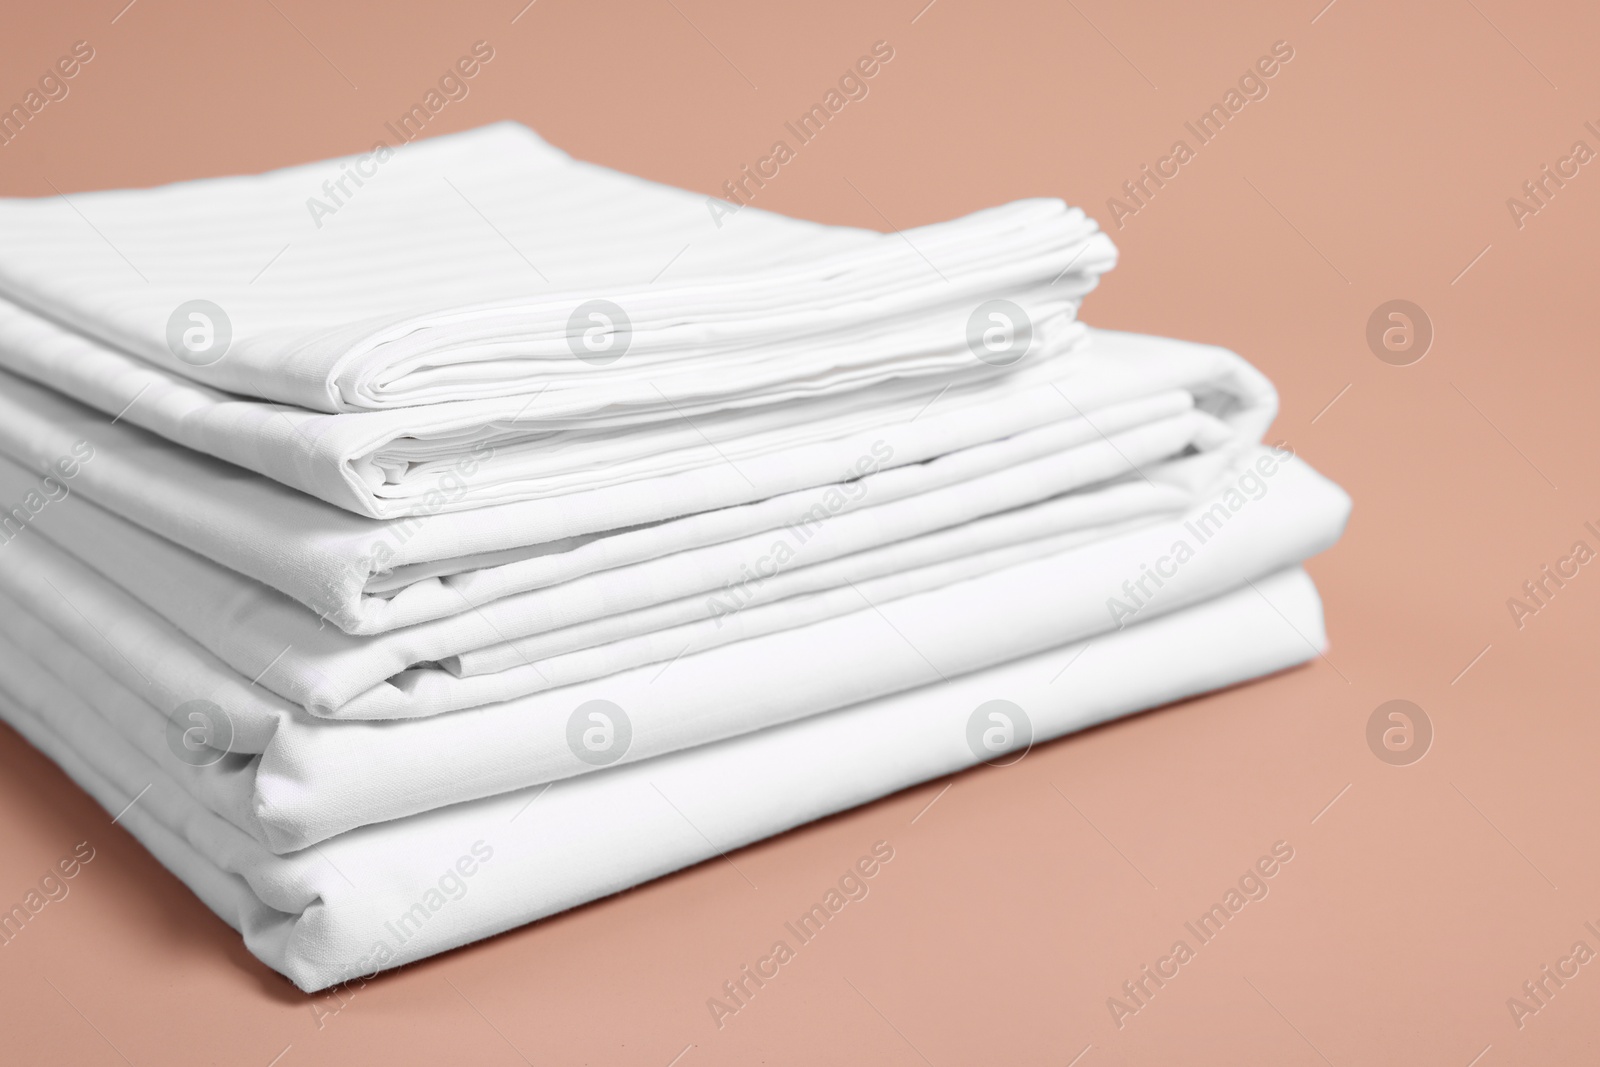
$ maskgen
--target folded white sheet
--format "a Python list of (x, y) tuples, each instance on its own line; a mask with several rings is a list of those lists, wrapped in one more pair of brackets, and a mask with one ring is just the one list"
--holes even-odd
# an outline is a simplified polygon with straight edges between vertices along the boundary
[[(520, 125), (504, 123), (386, 151), (375, 178), (360, 186), (330, 221), (311, 217), (306, 204), (328, 178), (353, 169), (354, 156), (246, 176), (44, 199), (0, 201), (0, 292), (164, 368), (232, 392), (331, 413), (485, 398), (547, 396), (551, 404), (580, 403), (585, 412), (623, 406), (672, 416), (671, 405), (709, 398), (771, 403), (905, 375), (925, 375), (974, 365), (965, 340), (968, 315), (984, 299), (1006, 297), (1027, 308), (1038, 332), (1072, 316), (1077, 300), (1114, 261), (1114, 248), (1085, 213), (1052, 200), (1025, 201), (893, 235), (796, 221), (752, 209), (721, 225), (704, 197), (573, 160)], [(227, 348), (196, 335), (175, 350), (169, 340), (204, 326), (174, 312), (197, 298), (219, 307), (229, 323)], [(589, 319), (583, 306), (598, 298), (621, 306), (628, 322)]]
[[(1060, 364), (1061, 376), (982, 405), (944, 410), (949, 397), (926, 397), (902, 419), (847, 438), (555, 498), (379, 522), (356, 516), (167, 441), (0, 371), (0, 450), (33, 471), (72, 471), (56, 481), (173, 542), (279, 590), (350, 633), (372, 633), (449, 616), (503, 597), (625, 565), (767, 532), (868, 506), (884, 505), (1078, 450), (1120, 450), (1121, 470), (1191, 448), (1206, 454), (1172, 470), (1178, 489), (1193, 493), (1207, 471), (1258, 440), (1276, 412), (1276, 395), (1267, 381), (1239, 357), (1220, 348), (1096, 330), (1081, 353)], [(7, 533), (32, 520), (19, 501), (0, 498)], [(1148, 471), (1145, 483), (1165, 478)]]
[[(1261, 450), (1243, 455), (1190, 513), (1111, 536), (1113, 524), (1027, 543), (1043, 558), (941, 586), (941, 582), (964, 577), (960, 567), (996, 566), (1016, 560), (949, 557), (951, 565), (926, 575), (889, 569), (851, 583), (852, 556), (839, 561), (834, 617), (815, 621), (807, 600), (777, 600), (758, 611), (719, 613), (708, 599), (692, 597), (684, 609), (701, 617), (650, 636), (638, 633), (588, 649), (533, 661), (515, 646), (487, 651), (480, 662), (451, 670), (438, 662), (537, 632), (549, 639), (548, 616), (526, 601), (539, 593), (506, 598), (461, 615), (373, 637), (354, 637), (324, 625), (290, 600), (72, 498), (55, 505), (56, 533), (89, 563), (247, 678), (318, 715), (331, 718), (387, 719), (426, 716), (522, 697), (653, 663), (741, 655), (748, 643), (730, 647), (726, 641), (746, 636), (805, 665), (857, 655), (873, 647), (856, 636), (862, 624), (877, 629), (875, 593), (898, 592), (917, 646), (953, 643), (983, 647), (965, 633), (978, 617), (973, 589), (998, 606), (1006, 641), (1027, 632), (1018, 616), (1034, 610), (1040, 619), (1073, 619), (1075, 634), (1038, 637), (1036, 647), (1063, 642), (1112, 623), (1103, 603), (1179, 538), (1197, 539), (1186, 528), (1215, 503), (1227, 520), (1155, 600), (1170, 600), (1206, 582), (1190, 599), (1212, 595), (1247, 575), (1297, 562), (1335, 540), (1349, 505), (1344, 494), (1288, 455)], [(1097, 509), (1094, 493), (1062, 502), (1067, 523)], [(887, 660), (868, 655), (856, 676), (857, 681), (879, 678)], [(1062, 590), (1060, 601), (1049, 606), (1028, 604), (1041, 588)], [(954, 545), (968, 544), (981, 523), (950, 531)], [(0, 560), (0, 571), (17, 571), (16, 582), (34, 581), (20, 564)], [(1243, 478), (1257, 499), (1249, 499), (1238, 487)], [(835, 640), (855, 646), (849, 652), (833, 648)], [(96, 517), (76, 522), (72, 509)]]
[[(387, 683), (394, 674), (418, 668), (397, 684), (402, 691), (428, 685), (427, 673), (468, 677), (536, 663), (537, 689), (590, 677), (863, 608), (863, 597), (876, 602), (920, 592), (1107, 537), (1131, 525), (1177, 514), (1187, 500), (1177, 492), (1131, 482), (1007, 509), (1007, 486), (985, 482), (949, 503), (914, 497), (897, 516), (877, 517), (873, 507), (815, 525), (776, 532), (603, 571), (551, 587), (510, 596), (444, 619), (371, 637), (346, 636), (277, 592), (164, 540), (72, 494), (43, 509), (29, 526), (93, 565), (252, 678), (322, 713), (367, 718), (426, 713), (464, 704), (420, 705)], [(1048, 494), (1061, 479), (1093, 481), (1125, 463), (1122, 454), (1101, 442), (1099, 476), (1061, 455), (1050, 472), (1019, 472), (1029, 496)], [(30, 484), (26, 471), (0, 460), (0, 493)], [(960, 521), (993, 508), (998, 514)]]
[(184, 379), (0, 299), (0, 365), (134, 425), (141, 425), (179, 444), (233, 462), (356, 512), (376, 516), (429, 515), (524, 499), (542, 499), (669, 475), (693, 484), (701, 469), (808, 447), (814, 467), (825, 443), (917, 417), (937, 399), (941, 416), (956, 417), (968, 436), (1010, 427), (1003, 405), (1008, 398), (1069, 373), (1073, 356), (1065, 348), (1085, 336), (1081, 327), (1014, 371), (989, 368), (953, 373), (936, 381), (897, 379), (835, 395), (748, 410), (671, 398), (669, 417), (642, 415), (611, 407), (579, 418), (545, 398), (448, 402), (393, 411), (324, 415), (285, 405), (240, 398)]
[[(611, 702), (629, 722), (629, 739), (613, 762), (632, 762), (956, 676), (1183, 608), (1299, 562), (1331, 544), (1341, 531), (1349, 503), (1342, 493), (1295, 461), (1248, 484), (1265, 488), (1228, 518), (1198, 510), (1183, 523), (1113, 539), (1114, 551), (1075, 551), (818, 623), (681, 657), (665, 667), (650, 666), (463, 712), (392, 722), (320, 721), (242, 676), (87, 566), (31, 533), (0, 550), (0, 662), (15, 663), (8, 684), (24, 702), (68, 703), (59, 690), (69, 690), (215, 810), (273, 851), (293, 851), (351, 828), (594, 770), (573, 747), (569, 729), (576, 710), (596, 700)], [(167, 730), (197, 699), (213, 703), (220, 733), (204, 758), (179, 760)], [(20, 692), (30, 657), (56, 677), (54, 693)], [(1176, 538), (1189, 542), (1193, 555), (1174, 569)], [(1130, 597), (1122, 582), (1143, 584)]]
[(89, 708), (70, 700), (39, 707), (0, 692), (0, 715), (56, 761), (224, 920), (241, 931), (251, 952), (306, 990), (315, 990), (443, 951), (626, 888), (775, 833), (1001, 754), (1007, 747), (973, 747), (973, 723), (987, 701), (1011, 701), (1030, 725), (1013, 732), (1015, 749), (1128, 713), (1293, 666), (1324, 647), (1320, 604), (1308, 578), (1293, 569), (1237, 591), (1102, 637), (934, 685), (671, 755), (355, 830), (289, 856), (276, 855), (203, 805)]

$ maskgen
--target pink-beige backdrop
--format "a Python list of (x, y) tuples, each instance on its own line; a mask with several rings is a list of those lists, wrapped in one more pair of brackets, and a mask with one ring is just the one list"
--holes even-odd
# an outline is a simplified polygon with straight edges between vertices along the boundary
[[(1024, 196), (1060, 196), (1091, 211), (1119, 242), (1123, 261), (1086, 304), (1091, 323), (1225, 344), (1263, 367), (1283, 392), (1278, 438), (1350, 490), (1356, 509), (1345, 541), (1310, 567), (1325, 595), (1332, 650), (1309, 667), (1037, 748), (1018, 764), (938, 781), (734, 854), (625, 894), (391, 974), (340, 998), (304, 996), (247, 954), (239, 940), (43, 757), (0, 729), (0, 904), (9, 907), (80, 841), (96, 856), (0, 955), (5, 1060), (91, 1064), (575, 1063), (691, 1067), (713, 1064), (1389, 1064), (1491, 1067), (1578, 1062), (1600, 1042), (1600, 962), (1562, 964), (1579, 940), (1599, 953), (1600, 885), (1596, 635), (1600, 564), (1587, 565), (1518, 619), (1507, 602), (1600, 528), (1595, 287), (1600, 194), (1599, 10), (1576, 2), (1309, 0), (1215, 4), (934, 0), (741, 4), (730, 0), (332, 5), (301, 0), (97, 0), (93, 4), (12, 6), (0, 38), (0, 104), (18, 100), (80, 40), (94, 55), (0, 153), (0, 194), (36, 196), (250, 171), (364, 150), (480, 40), (495, 56), (426, 129), (431, 134), (516, 118), (576, 156), (711, 194), (756, 161), (878, 41), (894, 50), (863, 98), (851, 102), (758, 193), (759, 206), (836, 223), (903, 229)], [(895, 850), (870, 889), (720, 1028), (706, 1004), (877, 841)], [(1131, 1015), (1108, 1008), (1200, 915), (1279, 841), (1294, 849), (1269, 888)], [(1421, 760), (1383, 761), (1367, 740), (1373, 710), (1399, 698), (1422, 708), (1434, 736)], [(1243, 105), (1204, 143), (1189, 127), (1234, 89)], [(1272, 77), (1240, 81), (1277, 48)], [(1540, 969), (1577, 967), (1559, 988)]]

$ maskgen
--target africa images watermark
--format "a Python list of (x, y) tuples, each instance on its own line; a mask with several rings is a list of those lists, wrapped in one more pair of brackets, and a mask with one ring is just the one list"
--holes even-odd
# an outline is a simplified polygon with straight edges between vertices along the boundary
[(38, 881), (37, 887), (28, 889), (19, 903), (0, 913), (0, 948), (8, 947), (37, 916), (50, 904), (64, 900), (70, 892), (70, 883), (97, 854), (90, 842), (84, 841), (75, 846), (72, 854), (59, 859)]
[(66, 498), (71, 492), (68, 482), (79, 474), (82, 466), (95, 458), (95, 448), (86, 440), (80, 440), (72, 446), (70, 453), (59, 457), (40, 478), (38, 488), (29, 490), (20, 502), (6, 507), (0, 514), (0, 547), (9, 544), (25, 530), (50, 504)]
[(1429, 752), (1434, 735), (1432, 720), (1423, 709), (1412, 701), (1397, 698), (1389, 700), (1377, 706), (1369, 716), (1365, 728), (1365, 737), (1370, 751), (1381, 761), (1392, 766), (1403, 767), (1416, 763)]
[(438, 78), (436, 87), (430, 87), (419, 102), (415, 103), (395, 120), (385, 123), (385, 130), (396, 138), (392, 146), (385, 137), (376, 141), (367, 153), (341, 162), (339, 175), (322, 183), (322, 197), (312, 196), (307, 199), (306, 207), (316, 228), (322, 229), (324, 217), (337, 214), (369, 180), (377, 176), (380, 166), (393, 158), (399, 148), (420, 136), (426, 126), (450, 104), (465, 100), (470, 92), (470, 82), (495, 56), (495, 49), (486, 41), (480, 40), (472, 45), (469, 54), (462, 56)]
[[(1507, 197), (1506, 205), (1512, 221), (1518, 231), (1525, 227), (1527, 219), (1538, 214), (1548, 206), (1558, 191), (1580, 174), (1582, 167), (1596, 158), (1596, 151), (1583, 140), (1578, 138), (1572, 145), (1566, 155), (1559, 158), (1554, 166), (1543, 164), (1538, 175), (1522, 184), (1522, 196)], [(1596, 138), (1600, 138), (1600, 129), (1592, 119), (1584, 123), (1584, 128)]]
[(871, 846), (870, 853), (859, 858), (828, 888), (818, 901), (796, 919), (783, 923), (783, 928), (794, 941), (792, 947), (788, 938), (780, 938), (753, 964), (742, 965), (735, 977), (724, 982), (721, 995), (706, 998), (706, 1007), (718, 1030), (723, 1029), (728, 1019), (748, 1007), (758, 992), (781, 974), (781, 968), (796, 959), (799, 949), (814, 940), (850, 903), (864, 901), (870, 890), (869, 882), (895, 857), (894, 848), (887, 840), (879, 840)]
[(1181, 173), (1181, 168), (1196, 158), (1199, 150), (1220, 135), (1227, 125), (1241, 113), (1249, 103), (1264, 100), (1270, 92), (1269, 82), (1296, 56), (1293, 47), (1283, 39), (1272, 44), (1271, 53), (1262, 56), (1239, 77), (1236, 88), (1231, 86), (1219, 101), (1193, 121), (1182, 124), (1195, 141), (1192, 147), (1186, 138), (1177, 139), (1166, 154), (1151, 164), (1143, 165), (1137, 178), (1124, 181), (1122, 187), (1126, 201), (1114, 196), (1107, 199), (1106, 208), (1117, 229), (1123, 228), (1126, 220), (1147, 206), (1158, 190)]
[[(1555, 961), (1554, 965), (1544, 964), (1532, 979), (1523, 982), (1520, 996), (1507, 997), (1506, 1006), (1513, 1022), (1519, 1031), (1525, 1027), (1528, 1018), (1539, 1014), (1568, 982), (1578, 977), (1583, 967), (1596, 958), (1595, 950), (1581, 939), (1573, 943), (1569, 952)], [(1584, 926), (1591, 935), (1600, 938), (1600, 929), (1591, 921), (1585, 921)]]
[(320, 1030), (327, 1020), (348, 1006), (356, 991), (397, 959), (406, 944), (417, 936), (433, 917), (468, 894), (471, 881), (494, 856), (494, 848), (481, 839), (472, 843), (469, 849), (443, 870), (434, 883), (409, 907), (384, 923), (384, 929), (394, 939), (381, 938), (375, 942), (364, 958), (352, 966), (348, 978), (309, 1004)]
[(977, 761), (993, 767), (1005, 767), (1019, 762), (1030, 752), (1034, 739), (1034, 732), (1030, 717), (1020, 705), (1006, 699), (993, 699), (981, 703), (970, 713), (965, 725), (965, 736), (968, 747)]
[(707, 197), (706, 205), (718, 230), (726, 219), (754, 200), (756, 193), (779, 175), (781, 168), (797, 158), (798, 150), (819, 136), (828, 123), (837, 117), (850, 102), (864, 100), (870, 92), (869, 81), (896, 56), (893, 47), (885, 40), (873, 43), (870, 54), (862, 56), (838, 78), (836, 86), (828, 89), (820, 103), (814, 104), (794, 121), (785, 121), (784, 128), (795, 142), (792, 147), (787, 139), (776, 140), (765, 155), (754, 163), (741, 166), (739, 177), (723, 182), (725, 198)]
[(1178, 538), (1166, 553), (1153, 561), (1141, 564), (1139, 575), (1123, 582), (1122, 597), (1112, 596), (1107, 599), (1106, 605), (1114, 625), (1121, 630), (1148, 606), (1168, 580), (1175, 578), (1181, 568), (1237, 514), (1251, 502), (1260, 500), (1269, 492), (1271, 478), (1281, 469), (1281, 465), (1294, 457), (1293, 449), (1284, 441), (1272, 446), (1272, 453), (1261, 455), (1218, 494), (1211, 506), (1185, 521), (1184, 528), (1188, 536)]
[[(1583, 566), (1596, 558), (1596, 550), (1586, 540), (1580, 539), (1573, 543), (1568, 553), (1556, 559), (1553, 564), (1543, 564), (1536, 576), (1523, 583), (1521, 595), (1507, 598), (1506, 607), (1517, 630), (1523, 630), (1528, 619), (1540, 613), (1568, 583), (1578, 577)], [(1600, 544), (1600, 531), (1593, 522), (1586, 521), (1582, 528)]]
[(1199, 948), (1209, 944), (1243, 911), (1247, 904), (1264, 900), (1270, 892), (1269, 882), (1295, 857), (1295, 850), (1287, 841), (1279, 840), (1227, 889), (1219, 902), (1214, 903), (1196, 919), (1182, 924), (1195, 943), (1192, 947), (1184, 937), (1175, 940), (1168, 952), (1151, 964), (1143, 965), (1135, 978), (1122, 982), (1122, 996), (1107, 996), (1106, 1006), (1117, 1029), (1122, 1029), (1129, 1018), (1141, 1012), (1161, 989), (1180, 974), (1183, 967), (1195, 960)]
[(863, 478), (883, 468), (894, 456), (893, 446), (880, 439), (847, 470), (845, 479), (822, 493), (819, 500), (779, 534), (764, 553), (751, 563), (741, 565), (739, 577), (726, 582), (722, 589), (709, 595), (706, 602), (709, 616), (720, 630), (726, 617), (737, 613), (752, 602), (766, 583), (789, 568), (827, 521), (853, 505), (859, 505), (871, 489)]
[(58, 103), (66, 99), (70, 92), (69, 82), (80, 73), (83, 67), (95, 58), (95, 50), (85, 39), (72, 44), (70, 53), (61, 57), (37, 79), (36, 86), (27, 90), (19, 101), (0, 112), (0, 147), (7, 146), (52, 103)]
[(612, 701), (597, 698), (584, 701), (569, 715), (566, 730), (568, 748), (574, 756), (589, 767), (604, 767), (616, 762), (625, 756), (631, 745), (633, 730), (630, 717), (621, 706)]

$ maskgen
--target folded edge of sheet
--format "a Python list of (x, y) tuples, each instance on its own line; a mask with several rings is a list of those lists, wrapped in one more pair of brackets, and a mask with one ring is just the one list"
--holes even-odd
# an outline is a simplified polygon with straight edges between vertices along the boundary
[[(669, 756), (351, 832), (296, 857), (274, 857), (192, 801), (152, 763), (104, 733), (87, 745), (69, 745), (30, 710), (0, 697), (0, 712), (110, 811), (124, 807), (135, 778), (154, 783), (151, 802), (126, 808), (120, 822), (227, 922), (244, 933), (251, 952), (310, 992), (454, 948), (619, 891), (818, 818), (1001, 755), (1005, 750), (979, 751), (968, 741), (970, 721), (986, 701), (1003, 698), (1026, 713), (1032, 729), (1014, 736), (1017, 747), (1304, 663), (1325, 647), (1320, 600), (1304, 571), (1294, 568), (1248, 587), (1078, 646), (1057, 649), (956, 680)], [(469, 856), (479, 873), (494, 858), (493, 874), (454, 900), (439, 893), (439, 878)], [(421, 907), (425, 917), (408, 936), (397, 936), (390, 919)], [(120, 784), (81, 753), (121, 765)], [(1073, 672), (1072, 686), (1053, 686), (1064, 664)]]

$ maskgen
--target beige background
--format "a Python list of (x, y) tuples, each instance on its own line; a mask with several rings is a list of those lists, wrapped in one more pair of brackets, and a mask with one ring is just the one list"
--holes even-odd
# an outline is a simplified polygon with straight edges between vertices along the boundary
[[(80, 840), (98, 856), (0, 957), (0, 1013), (8, 1062), (300, 1064), (370, 1062), (709, 1064), (1521, 1064), (1575, 1063), (1600, 1042), (1600, 962), (1587, 966), (1519, 1030), (1505, 1002), (1600, 922), (1595, 644), (1600, 565), (1587, 567), (1519, 631), (1505, 602), (1600, 520), (1595, 332), (1600, 163), (1589, 164), (1519, 230), (1505, 202), (1600, 123), (1600, 16), (1591, 4), (1470, 0), (1191, 4), (935, 2), (744, 4), (730, 0), (520, 1), (423, 6), (157, 0), (11, 6), (0, 42), (0, 101), (9, 102), (80, 38), (97, 56), (0, 157), (0, 193), (41, 195), (261, 169), (364, 149), (476, 40), (490, 41), (496, 57), (429, 132), (515, 117), (577, 156), (709, 193), (754, 160), (876, 40), (889, 41), (895, 59), (761, 195), (761, 206), (837, 223), (906, 228), (1030, 194), (1060, 196), (1089, 209), (1120, 243), (1124, 261), (1087, 304), (1092, 323), (1220, 343), (1244, 353), (1280, 384), (1284, 407), (1274, 433), (1351, 491), (1357, 506), (1344, 543), (1311, 566), (1326, 597), (1332, 652), (1308, 668), (1041, 747), (1016, 766), (959, 775), (755, 846), (733, 857), (758, 890), (720, 861), (379, 979), (339, 1005), (294, 992), (45, 759), (0, 730), (0, 902), (10, 904)], [(705, 1001), (878, 839), (897, 852), (870, 890), (719, 1031)], [(1265, 900), (1252, 904), (1119, 1031), (1105, 1004), (1278, 839), (1296, 849)], [(1120, 231), (1106, 202), (1281, 39), (1295, 58)], [(1437, 730), (1431, 752), (1411, 767), (1380, 763), (1363, 735), (1374, 707), (1394, 697), (1418, 702)], [(1437, 336), (1421, 363), (1391, 367), (1367, 349), (1367, 317), (1395, 297), (1425, 308)]]

